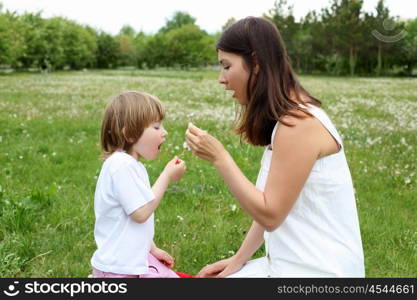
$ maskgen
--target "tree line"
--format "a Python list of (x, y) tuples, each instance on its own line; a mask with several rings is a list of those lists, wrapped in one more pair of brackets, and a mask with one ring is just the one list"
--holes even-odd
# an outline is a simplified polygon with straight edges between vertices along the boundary
[[(127, 66), (134, 66), (140, 68), (171, 67), (183, 68), (198, 67), (216, 64), (216, 54), (214, 48), (219, 33), (209, 34), (196, 25), (196, 19), (185, 12), (176, 12), (157, 33), (151, 34), (136, 31), (129, 25), (124, 26), (117, 35), (112, 35), (107, 33), (62, 17), (43, 18), (40, 13), (25, 13), (19, 16), (16, 12), (4, 11), (0, 2), (0, 68), (55, 70), (93, 68), (113, 68)], [(395, 74), (412, 75), (417, 63), (417, 18), (410, 20), (401, 20), (391, 15), (383, 0), (379, 1), (373, 13), (363, 12), (363, 0), (332, 0), (330, 6), (318, 11), (312, 11), (299, 20), (295, 19), (291, 6), (284, 0), (280, 0), (263, 16), (273, 22), (280, 31), (286, 44), (289, 56), (296, 71), (304, 73), (324, 73), (338, 75), (378, 75)], [(223, 30), (235, 21), (232, 17), (224, 24)]]

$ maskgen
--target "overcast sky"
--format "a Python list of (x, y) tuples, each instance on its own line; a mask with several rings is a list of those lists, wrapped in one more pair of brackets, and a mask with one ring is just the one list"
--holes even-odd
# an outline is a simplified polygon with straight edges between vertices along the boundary
[[(112, 34), (117, 34), (123, 25), (130, 25), (137, 31), (143, 31), (147, 33), (155, 33), (170, 19), (175, 11), (185, 11), (195, 18), (198, 26), (210, 33), (219, 32), (227, 20), (232, 17), (238, 19), (248, 16), (261, 16), (274, 6), (275, 0), (207, 0), (203, 1), (193, 0), (77, 0), (0, 0), (3, 5), (3, 10), (15, 11), (20, 14), (24, 12), (37, 12), (42, 11), (42, 16), (46, 18), (54, 16), (62, 16), (76, 21), (81, 24), (88, 25)], [(384, 0), (393, 15), (408, 19), (417, 17), (417, 0)], [(330, 0), (288, 0), (287, 2), (293, 6), (294, 15), (298, 18), (305, 16), (308, 11), (315, 10), (319, 11), (323, 7), (329, 6)], [(369, 12), (374, 10), (378, 0), (364, 0), (364, 10)]]

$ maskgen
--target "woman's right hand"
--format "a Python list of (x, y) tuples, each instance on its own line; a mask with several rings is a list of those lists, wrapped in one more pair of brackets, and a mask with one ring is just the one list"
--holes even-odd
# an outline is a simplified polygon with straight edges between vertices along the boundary
[(231, 257), (227, 258), (206, 266), (202, 269), (199, 272), (196, 277), (202, 278), (206, 277), (207, 278), (223, 278), (232, 274), (240, 270), (244, 264), (244, 263), (239, 262), (235, 255)]
[(206, 131), (201, 129), (197, 127), (190, 122), (186, 131), (186, 142), (188, 146), (195, 155), (203, 159), (212, 163), (215, 163), (228, 154), (228, 153), (221, 142)]
[(170, 161), (169, 161), (165, 167), (164, 171), (167, 175), (169, 179), (169, 182), (172, 182), (180, 180), (184, 174), (186, 169), (186, 165), (185, 162), (176, 156)]

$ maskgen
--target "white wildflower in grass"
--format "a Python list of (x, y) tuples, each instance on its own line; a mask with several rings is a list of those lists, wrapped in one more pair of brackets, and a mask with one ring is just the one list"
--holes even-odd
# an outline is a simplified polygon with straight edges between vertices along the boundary
[(182, 216), (178, 215), (177, 214), (177, 218), (180, 222), (184, 221), (184, 218)]
[(368, 145), (369, 144), (371, 146), (374, 144), (379, 143), (377, 142), (381, 141), (382, 138), (380, 137), (378, 137), (374, 139), (372, 139), (368, 137), (366, 141)]
[(183, 143), (183, 149), (190, 150), (191, 150), (191, 149), (186, 141)]
[(24, 157), (20, 155), (19, 158), (20, 159), (22, 160), (23, 158)]
[(52, 156), (56, 156), (56, 154), (58, 153), (54, 152), (53, 151)]
[(229, 255), (233, 255), (236, 253), (232, 250), (229, 250), (228, 253)]
[(237, 208), (238, 207), (234, 204), (233, 204), (229, 207), (231, 207), (232, 212), (235, 212)]
[(378, 170), (382, 172), (386, 170), (387, 168), (387, 166), (378, 166)]
[(411, 183), (411, 179), (408, 177), (407, 176), (404, 180), (405, 185), (406, 184), (410, 184)]

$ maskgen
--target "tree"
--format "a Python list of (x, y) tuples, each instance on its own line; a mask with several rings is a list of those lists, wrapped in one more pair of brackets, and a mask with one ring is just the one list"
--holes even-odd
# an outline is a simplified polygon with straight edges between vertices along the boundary
[(114, 68), (118, 66), (119, 50), (119, 45), (113, 36), (104, 32), (100, 32), (97, 36), (96, 64), (98, 68)]
[(138, 33), (137, 33), (133, 41), (134, 43), (136, 54), (136, 59), (137, 65), (139, 68), (143, 68), (147, 66), (147, 60), (146, 55), (147, 55), (145, 51), (147, 43), (148, 43), (151, 37), (152, 36), (148, 36), (142, 31)]
[(63, 34), (63, 39), (64, 51), (66, 58), (66, 65), (73, 69), (80, 69), (94, 66), (96, 61), (96, 57), (95, 56), (97, 48), (96, 35), (90, 30), (74, 22), (75, 21), (65, 20), (65, 26)]
[(21, 66), (21, 58), (25, 55), (26, 47), (25, 39), (23, 33), (24, 29), (22, 23), (18, 17), (15, 13), (5, 12), (7, 13), (0, 13), (0, 65), (5, 65), (17, 68)]
[(119, 50), (118, 48), (119, 55), (118, 64), (122, 66), (136, 66), (136, 51), (134, 43), (134, 37), (129, 35), (121, 34), (119, 34), (116, 38), (118, 45)]
[[(376, 16), (372, 19), (371, 20), (370, 24), (374, 27), (373, 30), (377, 28), (380, 32), (381, 30), (381, 25), (388, 20), (390, 20), (389, 11), (388, 7), (385, 7), (384, 2), (384, 0), (379, 0), (376, 7)], [(379, 77), (381, 75), (382, 65), (382, 60), (384, 44), (387, 44), (382, 41), (383, 40), (377, 39), (376, 38), (377, 50), (377, 62), (376, 73)]]
[(177, 29), (185, 25), (191, 24), (195, 24), (196, 19), (190, 15), (186, 12), (176, 11), (172, 17), (173, 18), (167, 21), (165, 26), (161, 28), (159, 32), (164, 33), (174, 29)]
[[(130, 25), (124, 25), (116, 36), (100, 32), (62, 17), (42, 18), (40, 13), (27, 13), (20, 15), (4, 10), (0, 1), (0, 67), (48, 69), (52, 70), (69, 68), (78, 69), (90, 67), (111, 68), (121, 65), (153, 68), (158, 66), (187, 68), (216, 63), (215, 43), (221, 32), (209, 35), (195, 24), (196, 19), (185, 12), (177, 11), (155, 35), (147, 35), (142, 32), (137, 33)], [(277, 0), (264, 17), (270, 20), (277, 26), (286, 45), (288, 55), (297, 71), (302, 72), (327, 72), (335, 75), (346, 74), (383, 74), (393, 70), (400, 70), (401, 74), (413, 75), (413, 69), (417, 64), (417, 20), (401, 21), (396, 17), (392, 17), (383, 0), (379, 0), (374, 12), (366, 13), (362, 11), (362, 0), (331, 0), (330, 6), (318, 11), (309, 12), (304, 18), (296, 21), (291, 7), (286, 0)], [(235, 18), (231, 18), (222, 26), (223, 30), (235, 22)]]
[(22, 25), (22, 30), (25, 41), (26, 47), (24, 54), (21, 56), (20, 60), (23, 67), (28, 68), (40, 68), (44, 67), (45, 62), (44, 55), (47, 51), (48, 46), (47, 42), (44, 38), (43, 33), (45, 30), (45, 20), (41, 16), (40, 12), (36, 13), (26, 13), (22, 15), (19, 19)]
[(189, 67), (195, 67), (207, 64), (211, 64), (216, 62), (216, 55), (214, 49), (214, 38), (202, 30), (196, 25), (192, 24), (188, 24), (164, 33), (160, 32), (154, 36), (146, 38), (146, 44), (143, 45), (141, 57), (142, 64), (144, 64), (148, 67), (153, 68), (159, 66), (188, 68)]
[(120, 29), (119, 34), (120, 35), (125, 35), (133, 37), (135, 36), (135, 30), (129, 25), (125, 25)]
[(297, 31), (293, 39), (293, 43), (292, 43), (294, 47), (293, 52), (293, 60), (295, 64), (296, 71), (301, 73), (302, 69), (307, 69), (307, 66), (302, 67), (303, 62), (307, 63), (309, 57), (312, 52), (312, 47), (313, 37), (308, 29), (304, 27), (304, 28)]
[(236, 21), (236, 20), (233, 16), (231, 19), (230, 17), (222, 27), (222, 31), (223, 31), (229, 27), (231, 25), (237, 22)]
[(296, 55), (296, 46), (294, 42), (294, 38), (300, 28), (300, 24), (296, 22), (293, 13), (293, 6), (287, 4), (287, 0), (278, 0), (280, 1), (275, 1), (273, 9), (269, 10), (269, 13), (263, 16), (268, 19), (274, 23), (278, 29), (285, 43), (288, 55), (292, 59), (294, 59)]
[(137, 66), (137, 51), (135, 43), (135, 38), (136, 34), (134, 29), (128, 25), (124, 25), (121, 29), (116, 39), (119, 45), (119, 57), (118, 64), (124, 66)]
[(398, 58), (397, 60), (399, 65), (403, 66), (405, 75), (412, 76), (413, 74), (413, 69), (417, 64), (417, 18), (408, 21), (403, 25), (406, 33), (405, 37), (398, 43), (400, 48)]
[(62, 69), (66, 66), (67, 62), (67, 58), (65, 54), (64, 35), (66, 24), (66, 20), (59, 17), (54, 17), (56, 18), (46, 19), (45, 22), (44, 27), (42, 31), (41, 38), (45, 43), (44, 52), (39, 53), (38, 56), (40, 58), (38, 67), (51, 70), (56, 69)]
[[(328, 62), (328, 57), (334, 52), (331, 40), (327, 34), (325, 24), (321, 21), (319, 12), (311, 11), (300, 21), (301, 25), (300, 29), (301, 33), (297, 34), (296, 47), (297, 51), (296, 51), (300, 58), (302, 67), (304, 71), (310, 72), (314, 70), (327, 71), (326, 66)], [(301, 42), (297, 40), (301, 38)], [(297, 48), (301, 47), (301, 49)]]
[(330, 8), (324, 10), (323, 20), (326, 24), (328, 30), (328, 34), (332, 36), (337, 53), (348, 58), (349, 73), (353, 76), (355, 72), (358, 50), (364, 39), (363, 35), (364, 29), (362, 16), (362, 11), (363, 0), (334, 0)]

